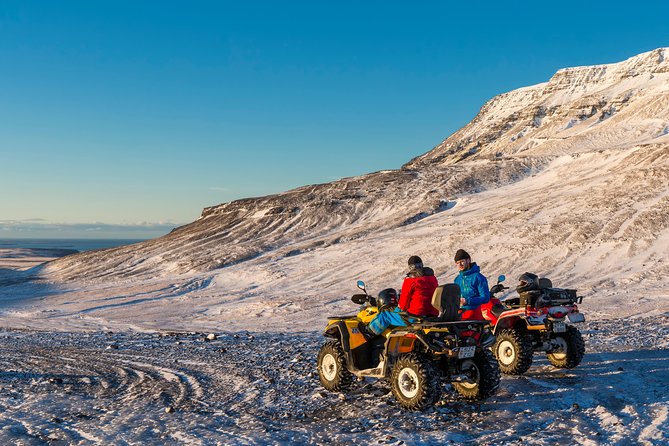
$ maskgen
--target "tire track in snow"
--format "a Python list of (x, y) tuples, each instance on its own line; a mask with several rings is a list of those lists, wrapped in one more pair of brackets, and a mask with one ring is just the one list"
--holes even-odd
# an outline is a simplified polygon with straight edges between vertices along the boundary
[[(315, 368), (316, 353), (323, 339), (317, 333), (295, 334), (233, 333), (220, 335), (218, 340), (206, 343), (202, 334), (90, 333), (49, 333), (12, 331), (0, 333), (0, 444), (112, 444), (127, 445), (200, 444), (353, 444), (363, 441), (374, 444), (438, 444), (452, 442), (471, 444), (504, 444), (518, 442), (541, 445), (582, 443), (595, 444), (634, 442), (663, 444), (667, 431), (667, 399), (663, 385), (669, 378), (669, 349), (601, 351), (596, 343), (578, 368), (571, 370), (553, 369), (543, 356), (536, 355), (534, 364), (524, 377), (503, 377), (500, 393), (483, 402), (471, 403), (458, 398), (446, 383), (443, 397), (436, 407), (421, 414), (401, 411), (386, 387), (375, 381), (358, 382), (347, 395), (326, 392), (320, 387)], [(165, 407), (174, 407), (174, 413), (165, 413)]]

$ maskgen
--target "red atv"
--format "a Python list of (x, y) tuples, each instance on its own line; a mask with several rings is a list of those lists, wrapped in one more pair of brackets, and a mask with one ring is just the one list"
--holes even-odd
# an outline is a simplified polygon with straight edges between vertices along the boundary
[(579, 365), (585, 353), (584, 341), (578, 329), (572, 324), (584, 322), (585, 318), (576, 305), (582, 302), (583, 297), (576, 295), (576, 290), (569, 289), (553, 288), (550, 280), (546, 278), (538, 278), (535, 274), (525, 273), (519, 278), (520, 282), (516, 289), (519, 297), (507, 298), (502, 302), (494, 295), (508, 288), (501, 285), (506, 276), (499, 276), (498, 283), (491, 288), (491, 301), (481, 307), (484, 318), (490, 322), (497, 340), (492, 350), (499, 363), (500, 369), (504, 374), (519, 375), (528, 370), (531, 365), (534, 352), (544, 351), (552, 365), (559, 368), (573, 368)]

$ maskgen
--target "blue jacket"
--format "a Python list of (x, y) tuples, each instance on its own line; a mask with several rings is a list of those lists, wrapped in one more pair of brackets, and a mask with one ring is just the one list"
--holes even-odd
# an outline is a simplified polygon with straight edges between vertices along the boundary
[(472, 263), (471, 267), (467, 270), (461, 271), (454, 281), (460, 288), (462, 297), (464, 298), (466, 303), (461, 308), (465, 310), (473, 310), (490, 301), (490, 294), (487, 279), (480, 272), (480, 268), (476, 263)]
[(381, 310), (368, 324), (368, 328), (377, 335), (382, 334), (388, 327), (398, 327), (407, 326), (407, 324), (399, 313), (401, 311), (398, 306), (393, 309)]

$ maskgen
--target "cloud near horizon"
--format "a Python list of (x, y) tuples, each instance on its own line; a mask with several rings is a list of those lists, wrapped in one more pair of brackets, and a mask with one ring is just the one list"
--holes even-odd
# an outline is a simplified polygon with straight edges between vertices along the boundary
[(140, 239), (155, 238), (166, 234), (176, 227), (182, 225), (171, 222), (140, 222), (133, 224), (80, 223), (44, 223), (44, 220), (36, 219), (26, 220), (0, 220), (0, 238), (117, 238)]

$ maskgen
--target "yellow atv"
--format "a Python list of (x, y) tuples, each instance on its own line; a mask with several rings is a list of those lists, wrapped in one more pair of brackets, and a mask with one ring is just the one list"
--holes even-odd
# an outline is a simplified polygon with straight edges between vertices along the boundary
[(357, 315), (330, 317), (324, 335), (330, 339), (322, 346), (318, 355), (318, 369), (320, 381), (324, 388), (331, 391), (345, 392), (351, 387), (354, 377), (388, 379), (394, 396), (402, 407), (411, 410), (423, 410), (435, 404), (441, 397), (441, 380), (450, 381), (458, 393), (467, 399), (476, 400), (487, 398), (497, 391), (500, 381), (500, 372), (498, 364), (489, 349), (496, 340), (483, 321), (459, 321), (460, 288), (455, 284), (440, 286), (435, 290), (431, 304), (439, 310), (439, 316), (431, 318), (418, 318), (407, 315), (409, 326), (389, 328), (379, 336), (371, 336), (365, 326), (377, 315), (376, 299), (367, 293), (364, 282), (358, 281), (358, 287), (365, 293), (353, 295), (351, 299), (354, 303), (363, 305)]

